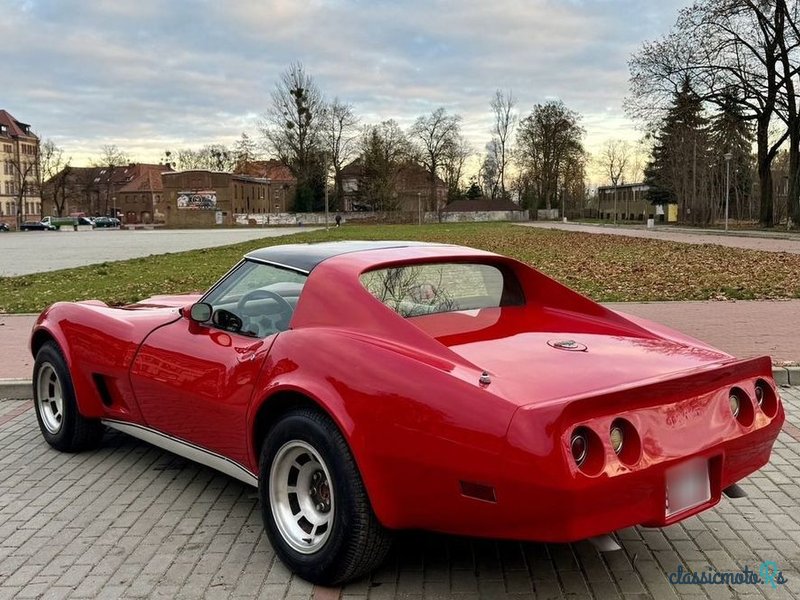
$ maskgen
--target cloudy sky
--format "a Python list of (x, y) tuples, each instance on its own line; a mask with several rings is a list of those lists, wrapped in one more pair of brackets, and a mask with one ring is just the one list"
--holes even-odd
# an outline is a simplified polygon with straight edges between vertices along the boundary
[(489, 101), (496, 88), (512, 89), (524, 116), (537, 103), (558, 97), (583, 115), (589, 149), (597, 148), (605, 139), (638, 137), (621, 108), (627, 89), (627, 58), (643, 41), (664, 34), (688, 0), (457, 0), (0, 0), (0, 106), (61, 146), (77, 165), (97, 154), (102, 144), (117, 144), (136, 160), (157, 162), (164, 150), (232, 142), (244, 131), (256, 137), (258, 118), (264, 111), (277, 78), (292, 61), (301, 61), (326, 95), (351, 102), (366, 123), (394, 118), (404, 126), (440, 105), (463, 116), (464, 129), (477, 150), (482, 150), (489, 137)]

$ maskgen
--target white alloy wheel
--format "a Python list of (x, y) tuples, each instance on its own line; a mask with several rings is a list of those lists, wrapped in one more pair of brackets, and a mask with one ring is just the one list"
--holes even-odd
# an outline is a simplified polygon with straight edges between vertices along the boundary
[(37, 388), (37, 398), (39, 405), (39, 410), (42, 422), (47, 431), (52, 434), (57, 434), (62, 427), (64, 416), (64, 398), (62, 386), (56, 370), (48, 361), (41, 365), (36, 382)]
[(282, 538), (292, 549), (302, 554), (311, 554), (321, 549), (329, 538), (333, 524), (334, 512), (334, 494), (329, 469), (316, 450), (308, 443), (298, 440), (290, 440), (280, 447), (272, 462), (269, 475), (269, 494), (272, 516)]

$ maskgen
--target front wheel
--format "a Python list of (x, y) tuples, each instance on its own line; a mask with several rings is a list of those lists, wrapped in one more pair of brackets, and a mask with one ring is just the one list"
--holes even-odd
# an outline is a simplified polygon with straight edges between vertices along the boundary
[(36, 416), (44, 439), (53, 447), (64, 452), (75, 452), (97, 446), (102, 439), (103, 427), (99, 421), (85, 418), (79, 413), (76, 401), (71, 377), (68, 368), (59, 348), (54, 342), (47, 342), (37, 352), (33, 373), (33, 387)]
[(365, 575), (382, 562), (391, 545), (391, 534), (379, 523), (373, 511), (356, 465), (346, 442), (336, 426), (324, 415), (311, 409), (298, 409), (283, 416), (270, 431), (263, 445), (260, 458), (259, 491), (265, 528), (274, 549), (283, 562), (293, 571), (308, 581), (323, 585), (335, 585)]

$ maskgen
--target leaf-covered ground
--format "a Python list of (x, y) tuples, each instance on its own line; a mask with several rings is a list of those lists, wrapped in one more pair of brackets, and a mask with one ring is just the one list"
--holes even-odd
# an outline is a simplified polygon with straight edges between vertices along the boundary
[(694, 245), (617, 236), (599, 235), (520, 227), (507, 224), (460, 224), (454, 225), (399, 226), (346, 226), (341, 228), (267, 239), (224, 247), (150, 257), (19, 277), (0, 278), (0, 312), (37, 312), (55, 301), (96, 298), (113, 305), (129, 303), (157, 294), (201, 291), (208, 287), (250, 250), (272, 244), (347, 239), (401, 239), (434, 241), (472, 246), (512, 256), (532, 265), (563, 283), (599, 301), (634, 301), (792, 298), (800, 297), (800, 255), (761, 252), (710, 245)]

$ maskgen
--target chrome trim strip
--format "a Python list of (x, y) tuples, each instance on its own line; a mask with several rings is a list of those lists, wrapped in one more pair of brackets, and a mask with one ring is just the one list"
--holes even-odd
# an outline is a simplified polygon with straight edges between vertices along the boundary
[(128, 422), (107, 419), (103, 419), (102, 423), (111, 428), (142, 440), (160, 448), (221, 472), (254, 487), (258, 487), (258, 478), (242, 465), (228, 458), (180, 439), (144, 426)]
[(292, 266), (277, 262), (263, 259), (245, 256), (244, 260), (261, 264), (273, 266), (288, 270), (304, 275), (308, 276), (311, 272), (309, 271)]

